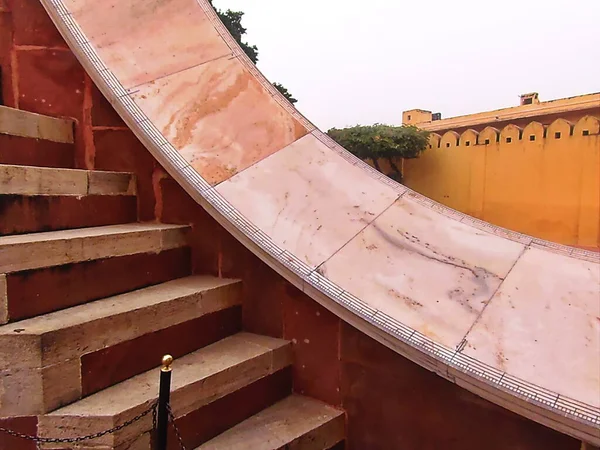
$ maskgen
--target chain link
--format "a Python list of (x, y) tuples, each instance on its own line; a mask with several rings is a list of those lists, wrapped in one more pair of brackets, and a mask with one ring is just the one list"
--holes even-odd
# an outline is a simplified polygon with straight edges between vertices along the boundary
[(33, 441), (39, 443), (74, 443), (94, 439), (117, 432), (126, 427), (140, 420), (151, 412), (153, 413), (153, 429), (156, 429), (156, 409), (158, 404), (156, 401), (147, 409), (133, 418), (121, 424), (110, 429), (85, 436), (83, 436), (72, 438), (48, 438), (33, 436), (14, 431), (6, 428), (0, 427), (0, 431), (15, 437)]
[[(33, 441), (37, 443), (74, 443), (99, 438), (108, 434), (115, 433), (140, 420), (152, 412), (152, 430), (155, 431), (157, 427), (157, 410), (158, 402), (154, 402), (150, 407), (131, 419), (119, 425), (109, 429), (89, 435), (72, 438), (48, 438), (33, 436), (18, 432), (0, 426), (0, 431), (15, 437)], [(177, 426), (175, 420), (170, 404), (167, 404), (167, 411), (169, 416), (169, 420), (172, 424), (181, 450), (187, 450), (184, 444), (180, 431)]]
[(157, 429), (157, 416), (158, 406), (158, 402), (154, 404), (152, 415), (152, 432), (155, 433)]
[(171, 422), (173, 427), (180, 446), (180, 450), (187, 450), (183, 442), (183, 440), (179, 430), (176, 424), (174, 415), (171, 409), (170, 403), (166, 405), (170, 421)]

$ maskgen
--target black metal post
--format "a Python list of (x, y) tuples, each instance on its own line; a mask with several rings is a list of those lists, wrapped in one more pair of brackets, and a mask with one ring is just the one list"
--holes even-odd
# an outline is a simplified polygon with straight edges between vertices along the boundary
[(160, 373), (160, 378), (159, 393), (157, 415), (157, 425), (156, 436), (157, 450), (167, 450), (167, 436), (169, 417), (167, 407), (169, 403), (170, 399), (171, 371), (171, 366), (173, 359), (170, 355), (165, 355), (162, 359), (162, 367)]

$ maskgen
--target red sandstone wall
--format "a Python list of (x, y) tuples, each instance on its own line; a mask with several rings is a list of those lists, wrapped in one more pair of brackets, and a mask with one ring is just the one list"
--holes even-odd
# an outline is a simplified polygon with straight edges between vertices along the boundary
[[(5, 105), (52, 116), (73, 118), (76, 122), (76, 147), (73, 166), (78, 168), (119, 170), (128, 171), (135, 169), (140, 179), (138, 212), (141, 220), (151, 220), (154, 216), (155, 197), (153, 192), (152, 175), (156, 165), (153, 159), (121, 120), (84, 71), (48, 17), (38, 0), (0, 0), (0, 65), (2, 69), (2, 95)], [(127, 152), (119, 151), (128, 148)]]
[[(579, 450), (579, 442), (522, 418), (475, 396), (413, 364), (347, 325), (285, 281), (228, 234), (169, 177), (124, 125), (84, 72), (53, 27), (37, 0), (0, 0), (0, 61), (4, 81), (2, 90), (6, 105), (55, 116), (66, 116), (77, 120), (75, 167), (135, 171), (138, 176), (138, 211), (140, 219), (193, 224), (193, 264), (195, 272), (242, 278), (244, 282), (243, 326), (246, 330), (292, 340), (295, 348), (294, 390), (342, 407), (347, 411), (349, 436), (346, 448), (353, 450), (401, 449), (490, 450), (564, 450)], [(21, 442), (11, 439), (0, 433), (0, 449), (35, 449)], [(35, 428), (35, 418), (12, 421), (7, 425), (31, 433)]]

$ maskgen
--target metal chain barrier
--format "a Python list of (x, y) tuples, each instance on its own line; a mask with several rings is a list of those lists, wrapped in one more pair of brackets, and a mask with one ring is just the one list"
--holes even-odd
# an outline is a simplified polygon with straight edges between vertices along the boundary
[(2, 427), (0, 427), (0, 431), (15, 437), (32, 441), (39, 443), (75, 443), (98, 438), (110, 434), (114, 433), (140, 420), (146, 416), (151, 412), (153, 413), (153, 428), (155, 428), (154, 422), (155, 424), (156, 410), (159, 402), (155, 402), (147, 409), (133, 418), (119, 425), (109, 429), (89, 435), (72, 438), (48, 438), (33, 436), (18, 432)]
[(99, 438), (106, 435), (115, 433), (137, 422), (152, 412), (152, 425), (153, 439), (156, 444), (157, 450), (166, 450), (167, 446), (167, 431), (168, 423), (171, 422), (180, 446), (181, 450), (186, 450), (182, 438), (180, 431), (176, 425), (174, 416), (170, 406), (171, 366), (173, 359), (170, 355), (165, 355), (162, 360), (162, 366), (160, 375), (159, 392), (158, 400), (154, 402), (145, 410), (131, 419), (110, 429), (84, 436), (80, 436), (71, 438), (51, 438), (34, 436), (12, 430), (4, 427), (0, 427), (0, 431), (14, 437), (29, 440), (38, 443), (76, 443)]
[(169, 416), (170, 422), (171, 422), (178, 440), (179, 444), (181, 450), (187, 450), (183, 442), (183, 440), (180, 431), (177, 426), (176, 424), (174, 415), (171, 408), (170, 404), (167, 404), (167, 411)]

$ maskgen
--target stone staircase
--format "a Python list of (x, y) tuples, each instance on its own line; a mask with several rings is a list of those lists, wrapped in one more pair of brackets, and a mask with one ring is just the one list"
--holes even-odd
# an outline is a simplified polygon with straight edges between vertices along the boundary
[[(171, 402), (176, 421), (188, 449), (343, 449), (344, 413), (325, 404), (292, 393), (292, 347), (288, 341), (242, 331), (242, 281), (192, 273), (189, 225), (138, 222), (136, 174), (74, 169), (73, 122), (0, 107), (0, 419), (36, 417), (38, 437), (69, 438), (103, 431), (136, 417), (157, 399), (160, 358), (168, 352), (174, 356)], [(150, 450), (151, 414), (120, 431), (76, 444), (40, 444), (40, 449)], [(16, 441), (10, 450), (37, 448), (29, 443)], [(178, 448), (176, 437), (170, 436), (170, 449)]]

